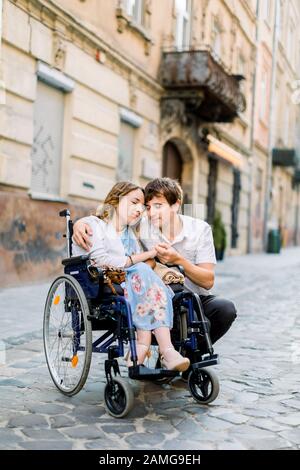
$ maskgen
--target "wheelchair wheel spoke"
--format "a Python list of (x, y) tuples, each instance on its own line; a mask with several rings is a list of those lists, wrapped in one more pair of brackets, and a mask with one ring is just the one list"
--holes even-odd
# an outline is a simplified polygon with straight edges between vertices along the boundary
[(209, 389), (210, 381), (208, 377), (206, 376), (204, 376), (201, 381), (199, 385), (199, 387), (201, 391), (204, 398), (206, 398), (209, 394)]
[(58, 278), (52, 285), (49, 292), (45, 308), (44, 321), (44, 344), (46, 357), (49, 370), (52, 378), (56, 386), (65, 394), (70, 395), (77, 393), (85, 383), (90, 365), (92, 348), (92, 334), (90, 321), (87, 318), (89, 311), (85, 296), (80, 286), (76, 280), (70, 276), (66, 275)]

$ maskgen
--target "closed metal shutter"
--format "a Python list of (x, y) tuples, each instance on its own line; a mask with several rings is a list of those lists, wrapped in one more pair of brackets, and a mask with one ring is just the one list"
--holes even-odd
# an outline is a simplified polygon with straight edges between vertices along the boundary
[(120, 125), (119, 146), (119, 155), (117, 173), (117, 180), (131, 180), (132, 176), (133, 158), (134, 152), (134, 148), (135, 128), (129, 124), (125, 122), (121, 121)]
[(34, 139), (31, 156), (32, 160), (32, 169), (31, 190), (32, 194), (54, 196), (60, 196), (60, 190), (61, 163), (62, 149), (63, 126), (64, 110), (64, 94), (63, 92), (44, 83), (38, 79), (37, 90), (37, 97), (34, 109)]

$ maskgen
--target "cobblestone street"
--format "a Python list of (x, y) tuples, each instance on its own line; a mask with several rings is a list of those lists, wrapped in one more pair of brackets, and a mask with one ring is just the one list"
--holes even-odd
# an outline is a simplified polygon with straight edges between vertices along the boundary
[(255, 449), (300, 449), (300, 292), (299, 288), (300, 270), (300, 248), (284, 249), (280, 256), (263, 254), (228, 258), (217, 266), (217, 277), (214, 292), (235, 301), (238, 312), (238, 318), (227, 335), (215, 345), (215, 350), (220, 356), (220, 365), (214, 368), (220, 380), (220, 395), (210, 406), (200, 406), (191, 398), (186, 384), (179, 379), (164, 387), (145, 382), (140, 384), (140, 395), (136, 398), (134, 410), (123, 420), (115, 420), (106, 414), (103, 403), (103, 391), (105, 383), (103, 368), (104, 357), (95, 354), (86, 387), (76, 396), (68, 399), (58, 392), (51, 381), (45, 362), (42, 344), (42, 318), (45, 299), (50, 283), (2, 290), (0, 294), (1, 325), (0, 374), (0, 449)]

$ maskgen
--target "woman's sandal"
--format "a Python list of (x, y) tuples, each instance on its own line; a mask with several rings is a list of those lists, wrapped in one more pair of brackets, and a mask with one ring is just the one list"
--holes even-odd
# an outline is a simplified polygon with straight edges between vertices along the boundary
[[(171, 348), (167, 348), (161, 356), (161, 363), (163, 367), (169, 370), (176, 370), (181, 372), (185, 371), (189, 368), (190, 364), (190, 360), (188, 358), (184, 357), (177, 351), (173, 348), (169, 347)], [(167, 351), (172, 351), (174, 352), (173, 357), (172, 359), (167, 360), (165, 356)]]
[[(140, 354), (141, 358), (139, 359), (138, 360), (138, 364), (143, 364), (149, 350), (149, 346), (146, 345), (142, 343), (136, 343), (137, 354), (138, 358)], [(130, 357), (131, 356), (131, 352), (130, 347), (125, 356), (125, 358), (127, 367), (132, 367), (133, 365), (133, 363)]]

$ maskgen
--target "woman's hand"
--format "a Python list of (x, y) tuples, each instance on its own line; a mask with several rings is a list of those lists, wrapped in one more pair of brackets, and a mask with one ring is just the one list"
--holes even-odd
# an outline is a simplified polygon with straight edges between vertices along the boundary
[(82, 248), (87, 251), (89, 251), (92, 245), (91, 239), (90, 238), (93, 234), (93, 232), (89, 225), (82, 221), (83, 220), (79, 220), (74, 224), (73, 231), (73, 239), (76, 243), (76, 244)]
[(152, 250), (150, 250), (147, 252), (149, 256), (149, 259), (154, 259), (157, 255), (157, 251), (154, 247)]

